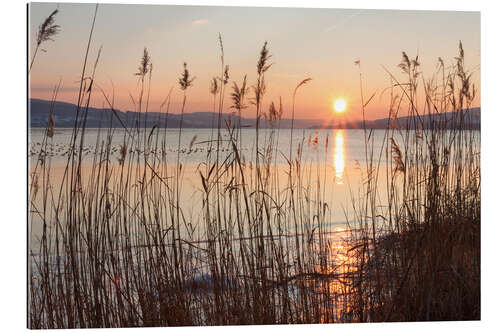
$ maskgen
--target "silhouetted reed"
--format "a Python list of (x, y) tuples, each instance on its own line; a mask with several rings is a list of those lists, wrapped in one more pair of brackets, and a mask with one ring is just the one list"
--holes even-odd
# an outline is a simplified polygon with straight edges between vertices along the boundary
[(55, 23), (55, 17), (58, 12), (58, 9), (55, 9), (40, 25), (37, 34), (35, 50), (34, 50), (28, 73), (31, 72), (32, 67), (39, 49), (41, 45), (45, 42), (51, 40), (55, 40), (52, 38), (60, 32), (60, 26)]
[[(444, 65), (430, 81), (424, 81), (426, 105), (417, 108), (419, 63), (404, 54), (401, 68), (409, 82), (400, 82), (392, 75), (390, 118), (381, 151), (374, 151), (372, 130), (365, 129), (366, 160), (359, 163), (363, 178), (361, 197), (352, 199), (354, 213), (345, 217), (351, 228), (338, 233), (329, 222), (332, 214), (326, 192), (336, 180), (328, 174), (327, 161), (303, 160), (302, 154), (309, 146), (304, 136), (297, 144), (291, 125), (289, 155), (279, 150), (280, 121), (286, 110), (271, 101), (266, 117), (272, 124), (266, 132), (259, 127), (265, 92), (265, 75), (271, 66), (267, 41), (259, 53), (253, 99), (256, 117), (255, 160), (243, 158), (241, 123), (223, 119), (226, 86), (230, 78), (220, 34), (220, 76), (211, 80), (210, 91), (218, 114), (217, 137), (211, 136), (205, 160), (196, 170), (201, 198), (198, 214), (188, 214), (181, 195), (186, 165), (181, 154), (181, 136), (188, 89), (194, 80), (185, 63), (178, 83), (183, 95), (175, 164), (167, 160), (166, 125), (159, 116), (151, 129), (137, 123), (132, 130), (114, 116), (124, 129), (118, 158), (112, 159), (112, 138), (116, 134), (111, 126), (98, 130), (97, 140), (86, 164), (81, 161), (85, 138), (85, 125), (78, 120), (80, 106), (86, 113), (93, 90), (95, 70), (85, 83), (85, 59), (75, 123), (63, 178), (56, 182), (50, 158), (40, 153), (36, 164), (30, 167), (29, 208), (30, 219), (29, 328), (59, 328), (313, 323), (466, 319), (479, 319), (479, 251), (480, 185), (478, 132), (465, 127), (475, 92), (465, 69), (462, 45), (455, 65), (446, 74)], [(141, 83), (136, 108), (147, 113), (151, 86), (151, 57), (145, 48), (137, 74)], [(395, 128), (392, 121), (404, 106), (415, 123), (424, 113), (432, 117), (431, 129), (412, 130), (410, 126)], [(234, 83), (230, 97), (241, 121), (241, 111), (247, 107), (247, 75), (240, 86)], [(455, 121), (462, 126), (450, 131), (441, 115), (448, 111), (458, 111)], [(54, 122), (49, 119), (42, 145), (46, 151), (54, 135)], [(312, 150), (328, 149), (329, 143), (317, 137), (311, 138)], [(295, 117), (296, 91), (310, 81), (309, 77), (298, 84), (293, 92), (291, 116)], [(114, 111), (113, 99), (100, 89), (110, 109)], [(162, 105), (169, 113), (171, 90)], [(194, 135), (189, 144), (189, 150), (201, 143)], [(284, 167), (276, 163), (279, 155), (287, 160)], [(146, 88), (146, 108), (141, 107)], [(32, 234), (35, 226), (41, 233)]]

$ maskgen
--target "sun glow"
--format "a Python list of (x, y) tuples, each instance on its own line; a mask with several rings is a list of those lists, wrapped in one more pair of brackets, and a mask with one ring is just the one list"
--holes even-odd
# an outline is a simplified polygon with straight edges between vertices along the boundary
[(347, 103), (346, 102), (344, 99), (338, 99), (334, 101), (334, 110), (339, 113), (341, 113), (345, 111)]

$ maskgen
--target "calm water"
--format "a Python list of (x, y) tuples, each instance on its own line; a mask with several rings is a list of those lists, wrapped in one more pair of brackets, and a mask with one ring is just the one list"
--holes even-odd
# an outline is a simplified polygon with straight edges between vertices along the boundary
[[(314, 189), (316, 179), (320, 179), (324, 187), (322, 188), (323, 196), (329, 207), (329, 223), (333, 230), (344, 230), (347, 220), (352, 218), (352, 199), (361, 193), (360, 188), (364, 178), (363, 173), (365, 155), (364, 134), (363, 130), (309, 130), (297, 129), (293, 131), (292, 154), (296, 156), (300, 144), (302, 168), (305, 174), (312, 175), (309, 185)], [(202, 215), (202, 188), (198, 168), (206, 161), (211, 138), (215, 138), (216, 130), (206, 129), (184, 129), (181, 136), (180, 153), (180, 161), (183, 165), (182, 189), (181, 193), (184, 213), (194, 222), (201, 221)], [(94, 151), (107, 140), (107, 135), (111, 134), (111, 167), (119, 169), (120, 148), (126, 135), (123, 129), (104, 130), (88, 129), (85, 136), (83, 159), (83, 178), (90, 179), (90, 167), (93, 163)], [(48, 140), (46, 166), (50, 166), (51, 187), (56, 193), (68, 159), (68, 149), (72, 133), (72, 129), (56, 129), (53, 138)], [(286, 184), (288, 166), (285, 157), (290, 155), (290, 129), (284, 129), (274, 133), (272, 138), (277, 146), (279, 153), (273, 157), (272, 165), (277, 166), (281, 184)], [(165, 137), (166, 160), (168, 164), (177, 162), (178, 129), (159, 129), (160, 141)], [(31, 129), (28, 151), (31, 171), (35, 170), (44, 135), (44, 129)], [(247, 162), (255, 159), (255, 129), (242, 129), (241, 154)], [(374, 151), (378, 154), (384, 142), (384, 131), (373, 131)], [(221, 162), (231, 152), (227, 144), (227, 131), (221, 131), (223, 143), (219, 152)], [(271, 130), (261, 130), (259, 136), (259, 147), (266, 147), (271, 137)], [(40, 224), (36, 216), (33, 216), (32, 231), (36, 236), (40, 231)], [(381, 161), (381, 167), (385, 166), (385, 154)], [(140, 157), (144, 152), (137, 152)], [(153, 134), (152, 143), (156, 139)], [(214, 143), (211, 149), (216, 149)]]
[[(327, 189), (341, 195), (339, 199), (348, 194), (349, 186), (354, 186), (360, 175), (360, 168), (364, 167), (365, 155), (364, 134), (363, 130), (327, 130), (295, 129), (293, 133), (292, 146), (292, 154), (296, 155), (300, 143), (302, 156), (301, 160), (304, 167), (320, 166), (329, 178), (334, 178), (337, 189)], [(187, 167), (186, 173), (189, 177), (189, 171), (196, 171), (196, 167), (201, 163), (205, 162), (210, 148), (209, 140), (216, 137), (216, 130), (206, 129), (183, 129), (180, 147), (180, 162)], [(50, 158), (51, 166), (56, 172), (65, 166), (67, 161), (69, 144), (72, 133), (72, 129), (56, 129), (53, 138), (49, 140), (47, 154)], [(96, 144), (105, 144), (107, 139), (107, 130), (87, 129), (84, 143), (83, 164), (92, 164)], [(273, 135), (280, 153), (273, 157), (272, 163), (278, 166), (286, 166), (287, 162), (284, 156), (288, 157), (290, 152), (290, 129), (283, 129)], [(166, 157), (167, 163), (176, 163), (178, 143), (179, 129), (159, 129), (161, 137), (166, 136)], [(250, 161), (255, 158), (255, 129), (242, 129), (241, 152), (243, 160)], [(31, 170), (36, 163), (44, 135), (44, 129), (34, 128), (30, 133), (28, 152), (30, 158)], [(123, 129), (113, 129), (111, 144), (111, 162), (117, 164), (120, 154), (120, 149), (126, 133)], [(384, 130), (374, 130), (372, 134), (374, 138), (374, 151), (378, 154), (384, 142)], [(221, 133), (223, 142), (220, 149), (220, 159), (223, 160), (231, 151), (226, 144), (228, 137), (225, 130)], [(271, 130), (260, 129), (259, 147), (266, 146), (269, 141)], [(380, 164), (383, 168), (387, 162), (384, 154)], [(212, 148), (215, 153), (215, 142)]]
[[(348, 166), (357, 162), (362, 163), (365, 157), (364, 138), (363, 130), (329, 130), (295, 129), (293, 133), (292, 146), (295, 154), (299, 144), (303, 144), (302, 157), (302, 162), (329, 163), (335, 168), (339, 175), (348, 170)], [(205, 161), (210, 138), (216, 139), (216, 130), (206, 129), (183, 129), (181, 137), (181, 163), (200, 163)], [(52, 159), (54, 165), (65, 162), (67, 156), (63, 154), (68, 147), (72, 133), (72, 129), (55, 129), (55, 133), (49, 145), (53, 146)], [(94, 149), (96, 144), (106, 142), (107, 130), (87, 129), (85, 135), (84, 148)], [(255, 136), (255, 129), (242, 129), (242, 150), (247, 159), (254, 156)], [(278, 150), (288, 157), (290, 148), (290, 129), (283, 129), (274, 133), (274, 140), (278, 141)], [(161, 137), (166, 136), (167, 152), (177, 152), (179, 129), (159, 129)], [(45, 129), (34, 128), (30, 130), (29, 151), (30, 156), (39, 151)], [(112, 129), (112, 147), (116, 148), (112, 153), (118, 160), (119, 154), (118, 149), (122, 143), (126, 132), (122, 129)], [(259, 147), (263, 147), (268, 141), (271, 130), (260, 129)], [(384, 130), (374, 130), (375, 148), (380, 148), (383, 142)], [(167, 154), (167, 162), (176, 163), (177, 154)], [(280, 154), (274, 163), (285, 165), (286, 161)], [(227, 131), (221, 131), (222, 140), (228, 140)], [(228, 151), (227, 147), (222, 143), (221, 156)], [(326, 141), (328, 137), (328, 148), (326, 148)]]
[[(274, 133), (270, 130), (261, 130), (259, 136), (259, 145), (261, 151), (272, 141), (279, 153), (272, 156), (271, 166), (275, 168), (279, 190), (284, 191), (288, 178), (288, 166), (286, 157), (290, 155), (290, 144), (295, 159), (300, 147), (302, 172), (304, 180), (300, 185), (313, 202), (317, 198), (328, 205), (324, 226), (332, 233), (332, 241), (339, 243), (348, 225), (353, 226), (358, 221), (353, 208), (353, 202), (363, 199), (367, 191), (363, 184), (366, 180), (365, 134), (363, 130), (309, 130), (295, 129), (291, 141), (289, 128)], [(180, 150), (178, 150), (179, 131), (175, 129), (159, 129), (159, 148), (165, 137), (166, 170), (174, 170), (178, 154), (182, 169), (180, 197), (180, 207), (185, 218), (193, 224), (199, 226), (197, 239), (204, 239), (204, 211), (202, 206), (204, 195), (199, 171), (204, 169), (208, 153), (212, 148), (211, 159), (215, 158), (215, 143), (211, 144), (211, 139), (216, 138), (216, 130), (206, 129), (184, 129), (181, 136)], [(45, 220), (54, 222), (53, 202), (57, 202), (60, 186), (68, 159), (68, 151), (72, 133), (72, 129), (56, 129), (53, 138), (49, 139), (45, 155), (45, 168), (50, 168), (49, 179), (44, 179), (40, 174), (40, 165), (39, 158), (44, 137), (44, 129), (31, 129), (28, 150), (31, 174), (39, 174), (40, 189), (49, 182), (46, 203), (39, 193), (34, 202), (36, 209), (31, 209), (30, 220), (30, 247), (36, 254), (39, 246), (39, 237), (42, 233), (42, 217), (35, 210), (41, 212), (43, 205), (47, 206)], [(84, 185), (92, 183), (92, 166), (99, 162), (99, 152), (109, 138), (111, 142), (109, 171), (111, 176), (109, 190), (114, 191), (114, 184), (120, 184), (119, 176), (121, 168), (118, 161), (120, 157), (120, 148), (127, 136), (123, 129), (104, 130), (88, 129), (83, 144), (82, 177)], [(387, 196), (386, 183), (387, 159), (392, 160), (390, 143), (387, 155), (385, 149), (388, 139), (384, 130), (374, 130), (371, 134), (373, 141), (374, 160), (379, 166), (379, 180), (377, 188), (377, 207), (384, 207)], [(247, 164), (255, 160), (255, 129), (243, 129), (242, 133), (240, 153)], [(223, 141), (219, 150), (220, 161), (224, 161), (232, 152), (228, 144), (227, 130), (221, 131)], [(134, 161), (143, 161), (144, 152), (129, 150), (132, 146), (129, 141), (127, 157)], [(133, 189), (141, 181), (140, 177), (133, 176), (129, 188)], [(149, 151), (150, 156), (160, 156), (161, 152)], [(477, 140), (474, 144), (480, 145), (480, 133), (477, 131)], [(153, 147), (156, 137), (152, 134), (150, 147)], [(252, 168), (246, 167), (246, 172), (252, 173)], [(143, 132), (140, 140), (144, 140)], [(294, 230), (286, 230), (292, 234)], [(147, 129), (146, 140), (149, 133)], [(250, 174), (247, 180), (252, 178)]]

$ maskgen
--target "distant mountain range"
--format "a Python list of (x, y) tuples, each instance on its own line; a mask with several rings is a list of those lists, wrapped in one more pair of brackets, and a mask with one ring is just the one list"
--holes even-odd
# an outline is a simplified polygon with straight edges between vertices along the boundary
[[(142, 113), (107, 109), (89, 108), (86, 126), (90, 128), (105, 127), (135, 127), (139, 123), (139, 127), (151, 127), (155, 125), (159, 127), (178, 128), (180, 124), (180, 114), (152, 112)], [(51, 101), (36, 99), (29, 99), (29, 120), (31, 127), (47, 127), (49, 115), (51, 108)], [(363, 121), (339, 121), (327, 123), (321, 120), (295, 119), (293, 124), (295, 128), (311, 129), (332, 128), (358, 129), (363, 127)], [(55, 101), (53, 108), (53, 116), (55, 127), (65, 128), (74, 126), (76, 110), (76, 105), (70, 103)], [(217, 127), (217, 113), (209, 112), (184, 113), (182, 126), (186, 128), (204, 128)], [(366, 128), (381, 129), (386, 129), (389, 125), (404, 128), (409, 127), (414, 129), (416, 122), (412, 121), (411, 117), (399, 117), (393, 121), (387, 118), (372, 120), (367, 120), (365, 124)], [(458, 112), (449, 112), (449, 113), (425, 115), (419, 117), (424, 128), (429, 128), (435, 119), (446, 123), (448, 128), (455, 128), (460, 118)], [(474, 108), (466, 111), (463, 120), (468, 126), (480, 130), (480, 108)], [(226, 122), (238, 123), (239, 119), (238, 115), (229, 113), (222, 113), (222, 126), (225, 127)], [(249, 118), (241, 117), (241, 126), (246, 127), (255, 127), (256, 122), (255, 118)], [(290, 128), (292, 123), (291, 119), (280, 119), (280, 128)], [(260, 128), (271, 128), (268, 120), (262, 118), (259, 123)], [(80, 124), (83, 119), (79, 119)]]

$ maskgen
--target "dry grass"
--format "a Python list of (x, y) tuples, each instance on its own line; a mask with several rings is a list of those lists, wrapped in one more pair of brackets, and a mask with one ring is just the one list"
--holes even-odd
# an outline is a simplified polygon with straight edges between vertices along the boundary
[[(470, 106), (474, 99), (475, 89), (469, 82), (471, 73), (464, 71), (464, 52), (460, 43), (458, 56), (447, 72), (441, 59), (437, 72), (427, 81), (420, 77), (418, 57), (412, 60), (404, 53), (400, 67), (407, 76), (407, 82), (400, 82), (390, 73), (394, 83), (392, 97), (399, 91), (390, 113), (398, 114), (404, 106), (412, 117), (403, 129), (393, 126), (393, 120), (389, 121), (385, 135), (387, 144), (378, 153), (372, 149), (374, 143), (367, 140), (368, 156), (380, 156), (368, 158), (368, 164), (378, 165), (378, 161), (385, 158), (389, 170), (381, 170), (378, 166), (368, 175), (365, 187), (365, 198), (356, 203), (359, 227), (355, 234), (356, 241), (354, 258), (359, 271), (357, 321), (367, 321), (480, 320), (480, 133), (471, 129), (469, 124), (472, 117)], [(419, 84), (424, 86), (425, 103), (421, 108), (417, 107)], [(371, 190), (380, 186), (384, 181), (388, 198), (381, 198), (377, 191)], [(422, 118), (425, 114), (432, 119), (424, 131)], [(444, 113), (459, 110), (451, 120), (445, 117)], [(380, 180), (381, 171), (386, 171), (384, 179)], [(380, 207), (379, 201), (388, 203)], [(451, 121), (453, 130), (449, 130)]]
[[(80, 90), (71, 147), (61, 184), (54, 183), (50, 159), (40, 155), (39, 162), (31, 168), (30, 191), (30, 223), (40, 223), (41, 234), (29, 236), (32, 242), (38, 239), (38, 251), (31, 246), (29, 284), (29, 328), (122, 327), (150, 326), (213, 325), (474, 319), (479, 319), (479, 248), (480, 186), (478, 132), (463, 128), (447, 131), (437, 115), (431, 130), (387, 129), (384, 150), (373, 152), (373, 135), (365, 128), (366, 164), (365, 197), (352, 203), (356, 213), (344, 249), (331, 242), (330, 211), (325, 193), (328, 183), (325, 170), (308, 161), (302, 161), (305, 139), (296, 147), (290, 146), (286, 169), (286, 184), (280, 184), (280, 170), (275, 162), (278, 155), (284, 156), (277, 146), (282, 108), (271, 104), (269, 117), (273, 123), (271, 131), (261, 132), (259, 128), (265, 92), (265, 74), (271, 67), (267, 41), (258, 58), (253, 102), (256, 112), (255, 160), (245, 161), (241, 154), (241, 123), (222, 123), (226, 86), (229, 81), (229, 70), (224, 61), (223, 42), (219, 36), (221, 55), (220, 76), (212, 81), (210, 89), (218, 115), (217, 136), (211, 139), (205, 161), (199, 169), (199, 180), (203, 200), (200, 220), (193, 219), (181, 207), (184, 166), (180, 155), (182, 124), (180, 128), (176, 164), (167, 163), (166, 135), (161, 124), (150, 129), (140, 126), (125, 129), (118, 164), (111, 157), (112, 128), (100, 129), (88, 170), (82, 166), (86, 114), (93, 91), (93, 73)], [(417, 109), (418, 59), (412, 61), (406, 56), (402, 68), (408, 76), (408, 83), (395, 83), (393, 90), (401, 90), (399, 108), (406, 106), (411, 116), (460, 110), (457, 121), (463, 125), (473, 96), (468, 87), (469, 74), (464, 70), (462, 46), (456, 65), (446, 74), (442, 65), (442, 83), (425, 90), (427, 102), (422, 110)], [(138, 74), (141, 85), (136, 107), (147, 116), (152, 67), (149, 54), (145, 48)], [(233, 106), (239, 114), (245, 106), (246, 76), (241, 86), (233, 84)], [(186, 93), (193, 80), (185, 64), (178, 86), (183, 92), (182, 115), (188, 106)], [(388, 187), (387, 206), (379, 207), (378, 186)], [(53, 124), (50, 120), (42, 145), (47, 149), (53, 137)], [(384, 185), (379, 176), (383, 171), (379, 165), (384, 157), (388, 168)], [(297, 90), (311, 79), (299, 83), (293, 94), (293, 106)], [(113, 111), (112, 100), (102, 92)], [(169, 113), (170, 93), (165, 102)], [(86, 63), (81, 77), (84, 83)]]

